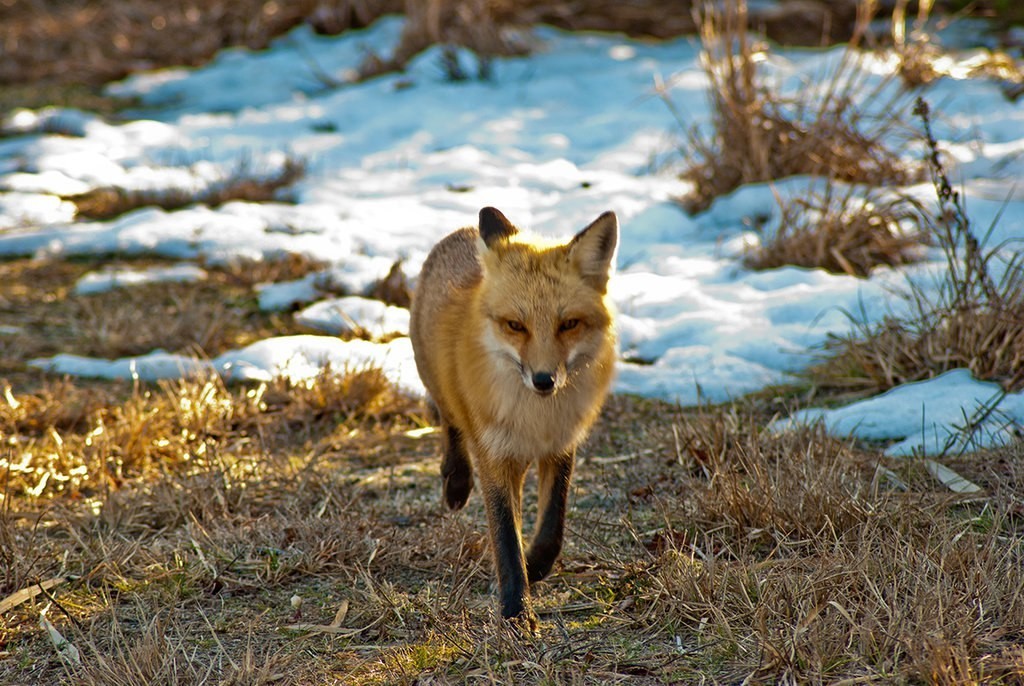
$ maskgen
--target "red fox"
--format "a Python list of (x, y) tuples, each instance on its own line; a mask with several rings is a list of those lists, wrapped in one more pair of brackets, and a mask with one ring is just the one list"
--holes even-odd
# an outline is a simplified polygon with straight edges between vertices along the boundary
[[(424, 263), (413, 298), (410, 331), (418, 372), (440, 416), (444, 453), (441, 467), (444, 500), (453, 511), (464, 506), (472, 489), (474, 468), (482, 488), (498, 582), (502, 617), (524, 619), (532, 631), (536, 628), (536, 617), (528, 597), (528, 585), (545, 578), (561, 552), (568, 492), (577, 448), (598, 415), (610, 385), (617, 351), (607, 287), (618, 241), (618, 226), (615, 214), (607, 211), (565, 244), (550, 244), (525, 236), (496, 208), (481, 209), (478, 228), (463, 228), (448, 235), (435, 246)], [(521, 503), (526, 470), (535, 460), (538, 464), (539, 509), (533, 541), (523, 554)]]

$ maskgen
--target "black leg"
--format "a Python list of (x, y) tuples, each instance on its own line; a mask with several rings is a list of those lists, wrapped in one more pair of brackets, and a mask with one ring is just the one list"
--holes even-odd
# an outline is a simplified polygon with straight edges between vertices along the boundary
[(561, 551), (564, 534), (564, 526), (568, 494), (574, 463), (574, 452), (541, 460), (538, 466), (538, 518), (533, 540), (526, 556), (529, 583), (532, 584), (546, 577), (550, 572)]
[(455, 510), (461, 509), (466, 503), (473, 486), (473, 473), (461, 432), (453, 426), (442, 420), (444, 454), (441, 469), (443, 480), (443, 494), (445, 501), (450, 509)]
[(523, 555), (521, 532), (521, 503), (522, 485), (525, 469), (515, 467), (505, 479), (487, 481), (483, 484), (490, 534), (498, 580), (502, 618), (520, 618), (525, 620), (530, 630), (536, 630), (537, 621), (529, 600), (525, 561)]

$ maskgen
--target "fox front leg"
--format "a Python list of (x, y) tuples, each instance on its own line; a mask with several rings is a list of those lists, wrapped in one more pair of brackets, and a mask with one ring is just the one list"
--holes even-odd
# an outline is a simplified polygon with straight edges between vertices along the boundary
[(488, 478), (481, 469), (481, 482), (483, 487), (490, 535), (498, 583), (502, 618), (508, 619), (520, 618), (525, 621), (530, 631), (536, 631), (537, 619), (529, 600), (526, 567), (523, 551), (521, 528), (521, 510), (522, 490), (525, 473), (525, 465), (513, 464), (505, 466), (506, 474), (500, 479)]
[(575, 450), (567, 453), (540, 460), (538, 466), (538, 517), (534, 537), (526, 557), (528, 580), (530, 584), (545, 578), (550, 572), (562, 549), (567, 500), (575, 459)]

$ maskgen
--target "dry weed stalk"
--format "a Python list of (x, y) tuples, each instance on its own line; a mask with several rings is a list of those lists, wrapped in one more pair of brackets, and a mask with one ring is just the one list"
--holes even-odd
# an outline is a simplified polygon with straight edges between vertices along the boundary
[(832, 273), (866, 277), (878, 265), (896, 266), (914, 262), (922, 258), (922, 245), (928, 241), (928, 235), (922, 228), (921, 208), (907, 198), (897, 195), (888, 196), (851, 187), (840, 193), (834, 183), (827, 182), (823, 193), (812, 193), (807, 197), (777, 198), (780, 210), (779, 227), (769, 239), (746, 256), (744, 263), (752, 269), (770, 269), (788, 265), (824, 269)]
[(941, 153), (931, 130), (929, 106), (919, 97), (914, 111), (921, 119), (930, 155), (928, 160), (938, 198), (938, 209), (931, 232), (945, 256), (946, 270), (933, 295), (925, 286), (911, 282), (909, 295), (914, 311), (905, 318), (887, 317), (878, 325), (859, 324), (853, 334), (831, 339), (825, 347), (832, 356), (809, 372), (812, 379), (823, 386), (868, 393), (879, 392), (905, 382), (929, 378), (955, 368), (968, 368), (976, 378), (998, 381), (1007, 392), (1024, 388), (1024, 256), (1018, 251), (1007, 257), (1002, 244), (988, 248), (970, 225), (963, 200), (950, 183), (941, 160)]
[(868, 73), (861, 65), (862, 56), (856, 49), (873, 12), (872, 2), (861, 3), (854, 34), (836, 69), (823, 84), (809, 84), (796, 95), (780, 95), (762, 82), (757, 65), (762, 58), (748, 31), (746, 1), (730, 0), (722, 13), (708, 4), (701, 19), (702, 65), (710, 83), (713, 133), (705, 136), (695, 129), (689, 129), (685, 156), (692, 161), (681, 177), (693, 184), (692, 192), (678, 200), (689, 213), (705, 210), (715, 198), (748, 183), (769, 181), (798, 174), (808, 174), (846, 182), (876, 185), (907, 183), (918, 174), (886, 146), (886, 139), (898, 127), (905, 104), (902, 93), (887, 95), (887, 79), (867, 90)]

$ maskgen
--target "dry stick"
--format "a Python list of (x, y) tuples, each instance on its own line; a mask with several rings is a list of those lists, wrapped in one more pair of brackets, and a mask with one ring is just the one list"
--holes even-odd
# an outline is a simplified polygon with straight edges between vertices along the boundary
[(58, 585), (67, 581), (70, 578), (66, 576), (58, 576), (29, 586), (12, 593), (2, 600), (0, 600), (0, 615), (24, 603)]

